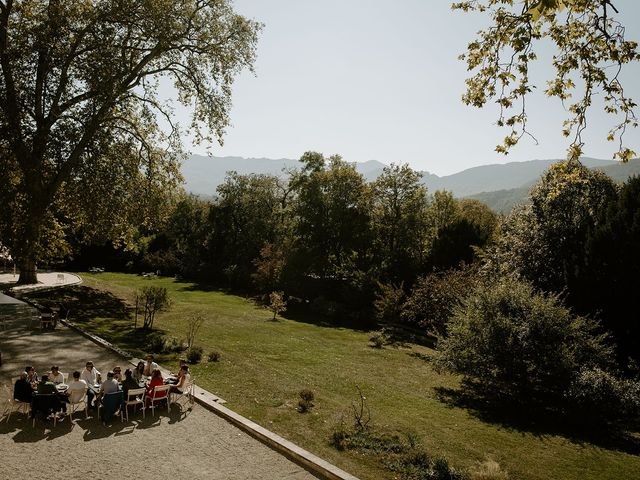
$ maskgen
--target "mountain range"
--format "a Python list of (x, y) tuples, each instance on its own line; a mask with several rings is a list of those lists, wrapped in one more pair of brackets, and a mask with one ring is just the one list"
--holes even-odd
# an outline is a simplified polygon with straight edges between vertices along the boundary
[[(422, 172), (422, 181), (429, 191), (444, 190), (450, 191), (457, 197), (461, 198), (465, 197), (474, 198), (484, 202), (497, 212), (508, 213), (515, 204), (525, 202), (530, 189), (549, 166), (559, 160), (555, 160), (536, 160), (487, 165), (470, 168), (454, 174), (441, 177), (428, 172)], [(240, 174), (268, 174), (286, 176), (289, 171), (300, 167), (299, 161), (290, 159), (247, 158), (239, 157), (208, 157), (197, 155), (190, 155), (181, 167), (185, 182), (185, 189), (190, 193), (208, 197), (215, 196), (217, 186), (221, 184), (229, 171), (235, 171)], [(623, 181), (633, 175), (640, 175), (640, 159), (634, 159), (625, 164), (614, 161), (584, 157), (580, 160), (585, 166), (603, 171), (617, 181)], [(357, 171), (362, 174), (367, 181), (373, 181), (380, 175), (386, 165), (376, 160), (354, 164)]]

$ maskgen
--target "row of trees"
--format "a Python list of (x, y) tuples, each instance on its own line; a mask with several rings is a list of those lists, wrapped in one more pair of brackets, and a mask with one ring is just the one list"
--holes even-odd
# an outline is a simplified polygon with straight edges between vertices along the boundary
[(371, 305), (379, 282), (411, 287), (417, 277), (431, 270), (452, 268), (463, 262), (470, 263), (477, 257), (474, 249), (486, 246), (497, 224), (497, 217), (484, 204), (471, 200), (456, 200), (449, 192), (436, 192), (430, 196), (420, 181), (420, 174), (405, 165), (387, 167), (378, 179), (369, 183), (348, 163), (337, 156), (326, 159), (319, 153), (307, 152), (301, 159), (301, 169), (291, 172), (287, 179), (265, 175), (239, 175), (232, 172), (219, 188), (217, 201), (209, 203), (190, 196), (180, 200), (163, 230), (154, 235), (143, 256), (144, 268), (222, 283), (239, 288), (252, 288), (263, 294), (282, 289), (290, 296), (315, 303), (323, 313), (341, 312), (367, 319), (373, 318)]

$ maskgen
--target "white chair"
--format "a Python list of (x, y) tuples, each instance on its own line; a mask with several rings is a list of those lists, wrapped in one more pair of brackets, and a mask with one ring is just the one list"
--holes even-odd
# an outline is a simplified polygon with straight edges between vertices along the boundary
[(85, 419), (89, 418), (88, 417), (88, 410), (87, 393), (88, 387), (83, 390), (81, 394), (77, 392), (72, 392), (69, 397), (69, 411), (70, 421), (73, 422), (73, 413), (80, 409), (82, 404), (84, 404), (85, 415)]
[(171, 397), (175, 396), (175, 401), (174, 399), (170, 400), (175, 403), (181, 403), (177, 400), (182, 399), (186, 399), (189, 404), (193, 406), (195, 397), (194, 393), (195, 385), (195, 378), (191, 376), (189, 381), (181, 393), (174, 391), (170, 393)]
[(8, 400), (4, 411), (2, 416), (6, 415), (7, 424), (13, 411), (20, 411), (22, 408), (22, 411), (25, 415), (28, 414), (30, 407), (30, 403), (17, 400), (13, 398), (13, 393), (8, 385), (3, 384), (4, 393)]
[(133, 389), (128, 390), (127, 394), (127, 398), (125, 400), (125, 406), (126, 418), (127, 422), (129, 421), (128, 408), (132, 404), (135, 409), (135, 405), (142, 405), (143, 419), (145, 418), (145, 414), (144, 395), (146, 390), (143, 386), (143, 388)]
[[(170, 407), (169, 390), (172, 385), (163, 385), (154, 387), (152, 395), (146, 397), (147, 401), (149, 402), (149, 406), (152, 410), (153, 416), (155, 416), (155, 403), (166, 401), (168, 413), (170, 413)], [(163, 396), (158, 397), (158, 393), (162, 393), (160, 392), (165, 392)]]

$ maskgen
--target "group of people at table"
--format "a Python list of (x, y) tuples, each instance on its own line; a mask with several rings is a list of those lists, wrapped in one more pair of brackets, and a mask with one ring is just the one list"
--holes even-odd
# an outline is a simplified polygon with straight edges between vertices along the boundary
[(128, 391), (145, 387), (145, 401), (147, 405), (154, 399), (163, 398), (167, 396), (167, 390), (155, 391), (156, 387), (169, 384), (169, 393), (185, 394), (190, 383), (190, 377), (189, 368), (185, 360), (180, 360), (180, 369), (177, 375), (170, 375), (167, 379), (163, 378), (161, 370), (150, 353), (146, 358), (146, 362), (140, 361), (133, 370), (128, 368), (122, 373), (121, 367), (117, 366), (108, 372), (105, 380), (91, 361), (86, 362), (85, 370), (73, 372), (73, 379), (66, 385), (64, 376), (59, 370), (58, 365), (51, 366), (51, 372), (43, 375), (39, 378), (33, 366), (27, 366), (15, 383), (13, 396), (16, 401), (32, 403), (32, 412), (35, 413), (34, 400), (40, 395), (50, 395), (55, 401), (54, 411), (66, 412), (66, 403), (80, 403), (85, 396), (88, 408), (97, 409), (104, 396), (118, 392), (123, 392), (123, 401), (127, 399)]

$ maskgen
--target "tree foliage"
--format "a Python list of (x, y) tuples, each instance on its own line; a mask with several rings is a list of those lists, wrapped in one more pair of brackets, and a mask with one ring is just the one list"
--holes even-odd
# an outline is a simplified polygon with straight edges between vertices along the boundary
[(626, 92), (621, 80), (622, 67), (640, 59), (637, 42), (625, 39), (625, 29), (619, 19), (622, 15), (611, 0), (472, 0), (454, 3), (452, 8), (464, 11), (474, 11), (489, 14), (491, 21), (489, 27), (479, 32), (477, 38), (468, 45), (466, 54), (461, 55), (472, 75), (466, 82), (468, 88), (462, 100), (467, 104), (481, 107), (494, 98), (499, 107), (498, 125), (510, 131), (496, 151), (505, 153), (519, 141), (524, 134), (529, 134), (527, 123), (526, 99), (536, 86), (532, 83), (530, 72), (537, 57), (536, 50), (538, 44), (551, 43), (555, 49), (552, 64), (556, 75), (547, 82), (545, 93), (568, 104), (569, 117), (564, 123), (563, 134), (571, 139), (569, 158), (579, 158), (583, 145), (582, 134), (587, 126), (587, 115), (593, 106), (595, 97), (602, 96), (604, 112), (615, 116), (614, 124), (607, 137), (610, 141), (618, 140), (617, 157), (626, 162), (636, 154), (622, 142), (627, 126), (637, 127), (636, 103)]
[[(35, 261), (44, 256), (41, 246), (42, 233), (52, 215), (73, 225), (81, 224), (89, 236), (100, 233), (125, 239), (132, 225), (147, 225), (162, 208), (145, 208), (176, 182), (180, 152), (179, 129), (171, 120), (171, 105), (163, 102), (157, 92), (161, 78), (172, 80), (180, 102), (193, 107), (192, 127), (200, 139), (212, 133), (220, 139), (228, 122), (231, 88), (236, 73), (253, 63), (259, 25), (236, 14), (227, 0), (214, 0), (83, 2), (1, 0), (0, 11), (0, 170), (8, 176), (6, 195), (14, 200), (3, 207), (2, 236), (21, 266), (21, 282), (35, 281)], [(159, 118), (170, 125), (170, 129), (159, 128)]]
[(165, 287), (149, 286), (142, 288), (136, 295), (136, 304), (143, 309), (143, 327), (145, 330), (149, 330), (153, 329), (153, 324), (157, 313), (167, 310), (171, 304), (171, 300)]
[(456, 307), (449, 323), (448, 336), (439, 346), (441, 351), (440, 366), (480, 382), (486, 387), (502, 393), (524, 398), (529, 395), (561, 397), (564, 389), (568, 388), (575, 373), (583, 367), (608, 369), (612, 365), (611, 350), (604, 342), (605, 336), (596, 334), (597, 324), (583, 317), (575, 317), (561, 303), (557, 296), (540, 294), (525, 282), (512, 281), (490, 285), (480, 285)]

